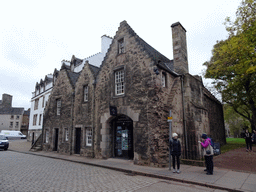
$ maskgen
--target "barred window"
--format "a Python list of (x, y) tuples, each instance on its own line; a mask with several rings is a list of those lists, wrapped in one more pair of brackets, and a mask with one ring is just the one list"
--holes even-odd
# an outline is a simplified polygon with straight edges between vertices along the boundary
[(84, 86), (84, 102), (88, 101), (88, 86)]
[(57, 106), (57, 115), (60, 115), (61, 111), (61, 100), (59, 99), (56, 100)]
[(116, 95), (120, 95), (124, 94), (124, 70), (118, 70), (120, 71), (116, 71), (115, 74), (115, 93)]
[(92, 146), (92, 130), (93, 129), (90, 128), (86, 129), (86, 146)]

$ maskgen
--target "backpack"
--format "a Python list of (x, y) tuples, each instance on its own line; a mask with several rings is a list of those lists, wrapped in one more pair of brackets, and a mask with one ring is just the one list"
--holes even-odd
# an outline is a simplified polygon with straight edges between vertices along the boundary
[(207, 138), (210, 138), (211, 142), (211, 145), (214, 149), (214, 143), (213, 139), (209, 137)]

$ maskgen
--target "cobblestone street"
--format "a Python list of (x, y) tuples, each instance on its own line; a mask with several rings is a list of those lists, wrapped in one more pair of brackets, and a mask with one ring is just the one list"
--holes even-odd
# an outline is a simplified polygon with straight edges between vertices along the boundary
[(157, 192), (166, 191), (185, 191), (214, 191), (214, 189), (192, 185), (169, 181), (166, 181), (154, 178), (132, 175), (107, 169), (75, 163), (72, 162), (25, 154), (9, 151), (0, 151), (0, 187), (1, 191), (138, 191), (159, 191)]

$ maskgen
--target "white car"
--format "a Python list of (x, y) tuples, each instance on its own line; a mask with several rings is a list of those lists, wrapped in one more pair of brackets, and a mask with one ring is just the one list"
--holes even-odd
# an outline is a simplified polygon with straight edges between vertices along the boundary
[(9, 142), (5, 136), (6, 135), (0, 134), (0, 148), (5, 149), (3, 150), (8, 150), (9, 144)]

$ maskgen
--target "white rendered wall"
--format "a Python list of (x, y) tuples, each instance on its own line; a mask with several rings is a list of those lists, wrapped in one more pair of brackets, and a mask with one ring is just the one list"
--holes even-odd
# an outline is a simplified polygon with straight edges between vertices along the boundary
[[(30, 131), (36, 129), (42, 129), (43, 121), (43, 117), (44, 109), (51, 93), (52, 88), (51, 90), (46, 91), (43, 93), (32, 99), (31, 102), (30, 116), (29, 123), (29, 129)], [(34, 110), (34, 108), (35, 100), (38, 99), (39, 97), (38, 109)], [(37, 113), (37, 118), (36, 125), (33, 125), (34, 114), (35, 116)], [(39, 122), (40, 114), (42, 114), (41, 118), (41, 122), (39, 126)], [(43, 97), (45, 97), (44, 102), (44, 107), (42, 107)]]
[[(16, 115), (12, 115), (14, 116), (11, 120), (11, 114), (0, 114), (0, 131), (3, 130), (13, 130), (20, 131), (21, 126), (22, 122), (22, 116), (23, 114)], [(11, 129), (10, 126), (10, 122), (13, 122), (13, 126)], [(20, 123), (19, 124), (18, 127), (16, 127), (16, 122)], [(17, 119), (17, 116), (19, 116), (19, 119)]]

